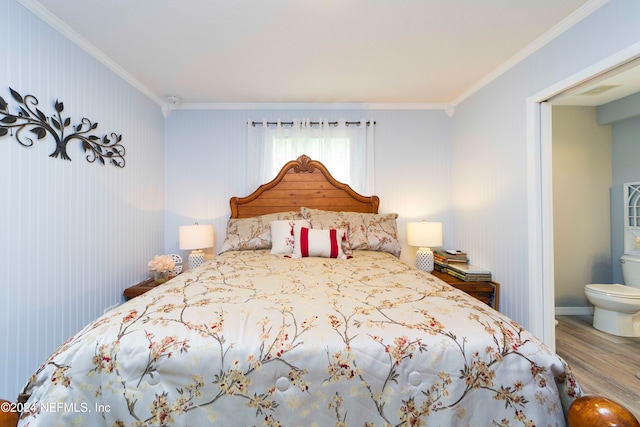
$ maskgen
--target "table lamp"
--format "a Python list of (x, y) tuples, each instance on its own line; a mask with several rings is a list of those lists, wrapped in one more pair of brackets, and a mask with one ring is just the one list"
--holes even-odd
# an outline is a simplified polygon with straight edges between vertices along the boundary
[(209, 248), (214, 246), (214, 228), (212, 224), (199, 225), (197, 222), (195, 225), (179, 227), (179, 246), (181, 250), (192, 250), (188, 258), (188, 265), (190, 270), (201, 265), (205, 262), (205, 256), (202, 249)]
[(419, 246), (416, 256), (416, 266), (424, 271), (431, 272), (434, 268), (434, 255), (430, 247), (442, 246), (442, 223), (438, 222), (430, 222), (423, 221), (419, 222), (412, 222), (407, 224), (408, 245), (413, 246)]

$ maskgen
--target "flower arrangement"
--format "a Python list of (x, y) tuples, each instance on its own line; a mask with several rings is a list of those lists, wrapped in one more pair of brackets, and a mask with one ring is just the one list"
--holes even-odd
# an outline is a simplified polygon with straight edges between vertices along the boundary
[(148, 264), (149, 268), (156, 271), (164, 272), (168, 272), (172, 270), (175, 266), (175, 262), (170, 256), (166, 255), (156, 255)]

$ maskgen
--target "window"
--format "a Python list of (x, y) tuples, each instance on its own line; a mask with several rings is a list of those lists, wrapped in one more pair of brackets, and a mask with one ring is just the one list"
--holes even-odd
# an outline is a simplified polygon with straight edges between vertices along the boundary
[(330, 122), (323, 120), (317, 122), (295, 120), (287, 123), (279, 122), (249, 122), (248, 126), (249, 132), (248, 191), (253, 191), (258, 185), (268, 182), (274, 178), (286, 162), (293, 160), (304, 154), (315, 160), (321, 161), (338, 181), (349, 184), (355, 191), (367, 195), (373, 194), (373, 121), (346, 122), (344, 121)]

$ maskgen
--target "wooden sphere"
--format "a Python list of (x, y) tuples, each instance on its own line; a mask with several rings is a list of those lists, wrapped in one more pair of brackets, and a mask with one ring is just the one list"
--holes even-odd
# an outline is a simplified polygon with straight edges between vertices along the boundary
[(582, 396), (574, 401), (569, 410), (568, 415), (568, 427), (640, 427), (640, 424), (633, 414), (623, 406), (607, 398), (595, 396)]
[(6, 411), (6, 405), (12, 403), (5, 400), (0, 399), (0, 427), (13, 427), (17, 426), (18, 421), (18, 417), (19, 417), (17, 412)]

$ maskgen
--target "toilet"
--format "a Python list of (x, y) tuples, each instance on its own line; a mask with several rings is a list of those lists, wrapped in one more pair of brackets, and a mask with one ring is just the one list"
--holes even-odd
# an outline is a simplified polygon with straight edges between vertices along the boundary
[(595, 306), (593, 324), (596, 329), (616, 336), (635, 337), (640, 337), (640, 257), (624, 255), (620, 258), (624, 284), (589, 284), (585, 286), (585, 294), (588, 300)]

